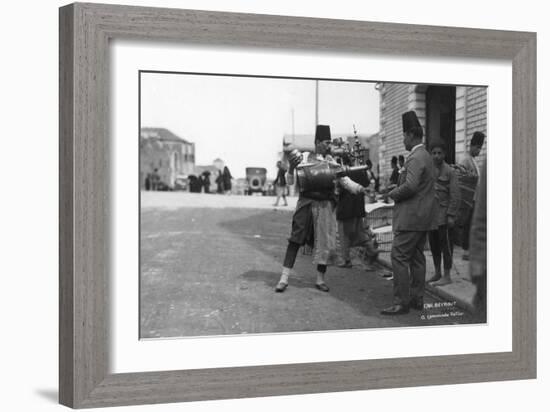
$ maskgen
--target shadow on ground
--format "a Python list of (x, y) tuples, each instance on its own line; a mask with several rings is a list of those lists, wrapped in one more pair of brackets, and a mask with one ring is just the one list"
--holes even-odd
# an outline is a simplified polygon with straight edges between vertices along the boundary
[(53, 389), (40, 389), (36, 391), (36, 394), (43, 398), (44, 399), (52, 403), (56, 403), (56, 405), (59, 401), (59, 395), (57, 390)]
[[(358, 266), (348, 269), (329, 267), (326, 278), (330, 293), (321, 292), (315, 288), (316, 270), (309, 255), (305, 255), (300, 251), (287, 290), (283, 293), (275, 293), (274, 289), (279, 278), (291, 226), (292, 210), (190, 208), (174, 210), (147, 210), (141, 212), (141, 277), (140, 282), (141, 338), (150, 338), (301, 331), (359, 329), (455, 323), (448, 320), (422, 321), (419, 312), (392, 318), (380, 316), (380, 311), (392, 302), (392, 282), (381, 277), (378, 272), (367, 272)], [(467, 323), (464, 319), (458, 318), (459, 323)]]
[[(268, 289), (274, 290), (279, 280), (280, 276), (280, 272), (271, 272), (256, 270), (251, 270), (240, 275), (241, 278), (247, 281), (258, 282), (262, 282)], [(295, 277), (289, 278), (289, 287), (296, 288), (311, 288), (312, 286), (310, 282), (308, 282), (301, 278)]]

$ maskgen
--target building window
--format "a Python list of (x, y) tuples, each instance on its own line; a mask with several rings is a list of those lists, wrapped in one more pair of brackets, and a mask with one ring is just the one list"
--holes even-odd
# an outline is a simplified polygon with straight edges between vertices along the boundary
[(180, 168), (178, 152), (174, 152), (173, 155), (174, 166), (174, 170), (177, 172), (179, 172)]

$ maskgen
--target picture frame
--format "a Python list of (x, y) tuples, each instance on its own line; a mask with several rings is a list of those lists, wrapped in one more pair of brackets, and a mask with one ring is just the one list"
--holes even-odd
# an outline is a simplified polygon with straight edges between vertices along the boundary
[[(60, 152), (59, 393), (60, 403), (73, 408), (80, 408), (284, 395), (536, 378), (536, 188), (536, 33), (335, 20), (281, 16), (75, 3), (61, 8), (59, 17), (60, 39)], [(421, 56), (503, 59), (513, 64), (513, 219), (511, 230), (513, 238), (512, 351), (508, 352), (349, 361), (114, 374), (109, 374), (108, 315), (109, 292), (108, 271), (108, 241), (109, 99), (109, 41), (119, 38), (191, 43), (197, 45), (223, 45), (307, 51), (371, 52), (394, 55), (403, 53)]]

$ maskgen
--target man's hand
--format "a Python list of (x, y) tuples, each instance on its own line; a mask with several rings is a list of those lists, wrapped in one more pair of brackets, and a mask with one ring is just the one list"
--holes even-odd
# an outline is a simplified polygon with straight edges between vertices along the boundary
[(289, 171), (292, 171), (301, 163), (302, 159), (302, 155), (299, 151), (295, 150), (294, 150), (289, 154), (288, 158), (289, 162)]

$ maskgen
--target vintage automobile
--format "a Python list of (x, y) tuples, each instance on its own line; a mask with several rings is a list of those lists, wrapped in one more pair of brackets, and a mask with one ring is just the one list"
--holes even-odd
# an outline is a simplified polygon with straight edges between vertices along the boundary
[(265, 196), (267, 193), (266, 181), (267, 173), (267, 169), (260, 167), (246, 167), (246, 176), (247, 186), (245, 190), (245, 195), (251, 195), (254, 193), (260, 193)]

